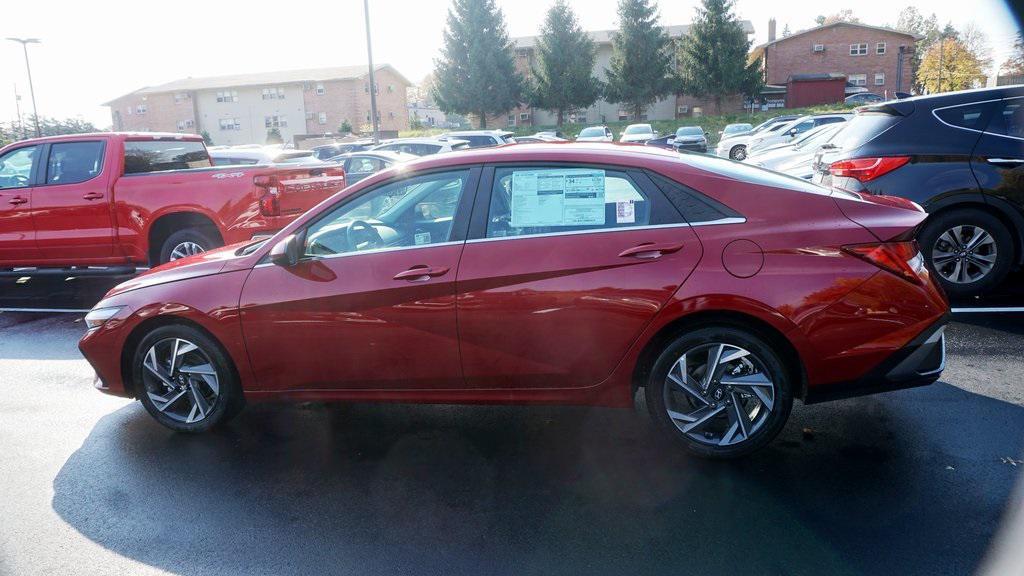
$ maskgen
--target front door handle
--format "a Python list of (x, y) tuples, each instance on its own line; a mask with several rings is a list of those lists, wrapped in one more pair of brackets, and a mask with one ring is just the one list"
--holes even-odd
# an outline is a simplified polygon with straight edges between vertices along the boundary
[(410, 282), (423, 282), (427, 281), (431, 278), (441, 276), (445, 274), (449, 271), (449, 267), (432, 267), (424, 265), (418, 265), (397, 274), (392, 278), (396, 280), (406, 280)]
[(683, 243), (656, 243), (648, 242), (626, 249), (619, 253), (619, 257), (632, 257), (640, 259), (655, 259), (659, 258), (663, 255), (676, 252), (683, 247)]
[(94, 192), (90, 192), (83, 195), (82, 198), (86, 200), (93, 200), (102, 199), (105, 195), (102, 193)]
[(19, 205), (27, 203), (28, 201), (27, 199), (19, 196), (16, 196), (11, 198), (8, 202), (12, 205)]

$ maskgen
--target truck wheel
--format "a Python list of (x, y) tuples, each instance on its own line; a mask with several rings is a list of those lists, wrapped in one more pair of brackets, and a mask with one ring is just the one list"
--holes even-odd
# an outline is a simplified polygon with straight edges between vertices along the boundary
[(918, 238), (925, 259), (949, 296), (962, 298), (983, 295), (999, 285), (1005, 278), (1010, 270), (1014, 257), (1013, 238), (1006, 226), (996, 217), (982, 210), (968, 208), (943, 212), (927, 222), (920, 232)]
[(171, 234), (164, 242), (161, 247), (159, 264), (201, 253), (223, 245), (199, 229), (185, 229)]

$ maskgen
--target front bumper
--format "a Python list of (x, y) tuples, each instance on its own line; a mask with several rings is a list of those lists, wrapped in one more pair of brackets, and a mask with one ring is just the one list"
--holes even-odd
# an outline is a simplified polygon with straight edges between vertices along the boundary
[(678, 144), (675, 146), (676, 150), (681, 151), (687, 151), (704, 153), (708, 153), (708, 148), (706, 144), (695, 143), (693, 144)]
[(808, 389), (803, 403), (808, 404), (854, 397), (926, 385), (937, 381), (945, 367), (945, 340), (944, 333), (949, 317), (946, 315), (926, 329), (870, 372), (857, 380), (812, 387)]

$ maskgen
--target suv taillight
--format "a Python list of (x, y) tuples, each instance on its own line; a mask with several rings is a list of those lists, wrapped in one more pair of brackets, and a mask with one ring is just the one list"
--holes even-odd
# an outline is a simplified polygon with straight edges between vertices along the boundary
[(861, 244), (843, 246), (842, 251), (872, 264), (916, 284), (922, 284), (922, 275), (925, 271), (924, 262), (916, 241), (907, 242), (892, 242)]
[(280, 216), (281, 212), (279, 194), (279, 184), (275, 176), (262, 175), (254, 176), (254, 184), (258, 201), (260, 213), (265, 216)]
[(860, 158), (837, 161), (829, 165), (829, 171), (832, 176), (839, 177), (850, 177), (862, 182), (868, 182), (906, 164), (910, 161), (910, 157), (904, 156)]

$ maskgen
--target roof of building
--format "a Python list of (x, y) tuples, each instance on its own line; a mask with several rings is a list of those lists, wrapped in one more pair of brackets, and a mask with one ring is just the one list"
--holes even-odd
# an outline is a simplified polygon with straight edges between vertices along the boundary
[[(335, 67), (265, 72), (194, 78), (190, 77), (176, 80), (156, 86), (145, 87), (121, 96), (103, 104), (107, 106), (127, 96), (138, 94), (150, 94), (192, 91), (253, 86), (289, 84), (323, 81), (357, 79), (366, 76), (369, 69), (367, 65)], [(413, 84), (389, 64), (376, 65), (374, 71), (389, 69), (408, 85)]]
[[(607, 44), (611, 43), (614, 35), (618, 33), (617, 29), (610, 30), (588, 31), (587, 33), (595, 44)], [(680, 38), (689, 34), (690, 24), (680, 25), (664, 26), (663, 28), (671, 38)], [(533, 48), (536, 46), (540, 36), (524, 36), (511, 39), (516, 47), (520, 49), (529, 48)], [(754, 29), (752, 23), (747, 20), (741, 20), (740, 22), (746, 34), (754, 34)]]
[(806, 73), (802, 74), (794, 74), (789, 76), (789, 81), (794, 82), (819, 81), (826, 80), (846, 80), (846, 75), (839, 73)]

